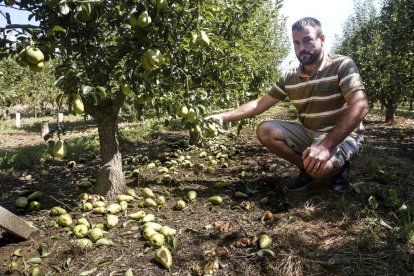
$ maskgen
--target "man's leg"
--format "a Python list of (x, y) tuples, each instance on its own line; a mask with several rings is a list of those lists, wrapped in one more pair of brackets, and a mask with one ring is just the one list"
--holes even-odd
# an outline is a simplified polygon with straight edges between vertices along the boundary
[(267, 121), (260, 123), (256, 130), (257, 136), (262, 145), (269, 149), (271, 152), (276, 154), (280, 157), (290, 162), (295, 165), (301, 169), (303, 169), (303, 163), (301, 154), (300, 154), (287, 144), (285, 135), (279, 126), (273, 121)]
[(290, 183), (287, 187), (288, 190), (293, 191), (297, 191), (306, 188), (308, 184), (314, 180), (305, 172), (303, 164), (301, 152), (310, 145), (311, 140), (306, 133), (305, 129), (300, 125), (285, 121), (276, 120), (272, 121), (267, 121), (263, 122), (258, 126), (256, 131), (259, 141), (273, 153), (297, 166), (300, 170), (300, 173), (294, 182)]

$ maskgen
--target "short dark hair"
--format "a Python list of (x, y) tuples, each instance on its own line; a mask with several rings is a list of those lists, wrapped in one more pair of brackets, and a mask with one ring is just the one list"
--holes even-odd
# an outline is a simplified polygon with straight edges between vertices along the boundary
[(292, 32), (295, 30), (301, 30), (306, 26), (312, 26), (316, 31), (318, 36), (323, 35), (322, 28), (320, 21), (314, 18), (310, 17), (305, 17), (301, 19), (300, 19), (293, 24), (292, 27)]

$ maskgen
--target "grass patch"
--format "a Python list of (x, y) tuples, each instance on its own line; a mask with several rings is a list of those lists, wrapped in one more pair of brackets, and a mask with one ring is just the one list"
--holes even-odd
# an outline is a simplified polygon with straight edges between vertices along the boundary
[(16, 170), (18, 171), (26, 169), (30, 169), (40, 164), (45, 160), (46, 160), (50, 150), (47, 144), (39, 145), (22, 147), (14, 150), (0, 150), (0, 171), (7, 171)]

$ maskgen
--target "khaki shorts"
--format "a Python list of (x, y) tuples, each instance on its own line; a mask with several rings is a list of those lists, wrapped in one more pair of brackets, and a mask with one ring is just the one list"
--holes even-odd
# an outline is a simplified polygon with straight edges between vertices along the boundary
[[(318, 132), (307, 129), (301, 124), (280, 120), (271, 120), (277, 127), (285, 135), (287, 144), (300, 154), (307, 148), (313, 145), (317, 145), (325, 138), (328, 133), (324, 132)], [(346, 161), (349, 161), (361, 154), (364, 140), (361, 134), (351, 133), (351, 135), (347, 137), (331, 151), (330, 159), (335, 167), (342, 167)]]

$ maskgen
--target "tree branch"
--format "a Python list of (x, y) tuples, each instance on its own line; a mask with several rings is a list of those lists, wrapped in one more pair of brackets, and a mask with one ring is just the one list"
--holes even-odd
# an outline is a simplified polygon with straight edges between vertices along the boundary
[(7, 29), (35, 29), (42, 30), (39, 26), (28, 24), (10, 24), (6, 25), (0, 25), (0, 30)]

